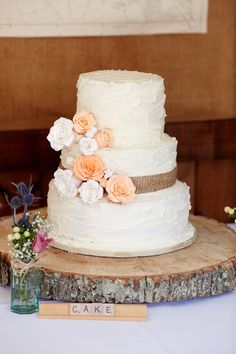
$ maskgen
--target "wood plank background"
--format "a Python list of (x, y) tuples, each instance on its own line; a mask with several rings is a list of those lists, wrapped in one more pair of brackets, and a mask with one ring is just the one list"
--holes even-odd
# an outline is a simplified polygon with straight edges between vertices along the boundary
[(46, 140), (47, 130), (54, 120), (61, 116), (71, 118), (75, 112), (76, 98), (76, 82), (80, 73), (99, 69), (121, 69), (136, 70), (157, 73), (164, 77), (167, 97), (166, 107), (168, 116), (166, 131), (179, 140), (178, 151), (179, 177), (191, 186), (193, 212), (227, 221), (222, 209), (226, 205), (236, 205), (236, 189), (235, 185), (236, 167), (236, 68), (235, 64), (236, 20), (236, 0), (209, 0), (208, 34), (192, 34), (110, 37), (62, 38), (0, 38), (0, 216), (9, 213), (3, 197), (4, 191), (10, 193), (10, 181), (28, 180), (31, 173), (35, 186), (36, 193), (42, 195), (40, 206), (45, 205), (49, 180), (57, 167), (59, 158), (58, 154), (51, 150)]
[(75, 113), (76, 99), (76, 92), (75, 87), (77, 79), (80, 73), (99, 69), (122, 69), (135, 70), (156, 73), (164, 77), (167, 96), (166, 106), (168, 115), (167, 122), (206, 120), (211, 120), (236, 117), (235, 51), (236, 5), (236, 0), (209, 0), (209, 21), (207, 34), (187, 34), (136, 36), (57, 38), (0, 38), (0, 130), (6, 130), (41, 129), (48, 128), (57, 117), (62, 116), (70, 118)]

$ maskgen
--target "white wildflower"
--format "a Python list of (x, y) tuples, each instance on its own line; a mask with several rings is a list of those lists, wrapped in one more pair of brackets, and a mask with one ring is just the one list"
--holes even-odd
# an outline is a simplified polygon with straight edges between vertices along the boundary
[(224, 211), (225, 213), (229, 213), (230, 207), (229, 206), (225, 206)]
[(13, 234), (13, 238), (17, 240), (19, 240), (21, 236), (19, 232), (17, 232)]
[(233, 208), (229, 208), (228, 214), (229, 213), (231, 215), (235, 214), (234, 213), (234, 209)]

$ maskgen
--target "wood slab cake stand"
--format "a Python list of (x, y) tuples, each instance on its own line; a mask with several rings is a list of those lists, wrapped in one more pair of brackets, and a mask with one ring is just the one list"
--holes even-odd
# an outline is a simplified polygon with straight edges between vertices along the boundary
[[(156, 256), (129, 258), (107, 258), (72, 254), (58, 249), (52, 248), (41, 258), (38, 265), (41, 269), (42, 276), (41, 297), (43, 298), (73, 302), (137, 303), (149, 302), (174, 301), (219, 294), (231, 290), (235, 287), (236, 253), (236, 234), (225, 225), (214, 220), (196, 216), (190, 216), (190, 220), (197, 230), (197, 237), (195, 242), (189, 247), (170, 253)], [(11, 231), (11, 218), (5, 218), (0, 221), (0, 283), (7, 286), (10, 281), (10, 259), (6, 235)]]

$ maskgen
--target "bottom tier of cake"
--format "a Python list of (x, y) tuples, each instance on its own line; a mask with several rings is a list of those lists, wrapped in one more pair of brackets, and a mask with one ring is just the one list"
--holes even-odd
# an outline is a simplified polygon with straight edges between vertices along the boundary
[(129, 257), (155, 255), (170, 252), (188, 246), (194, 241), (195, 235), (195, 229), (188, 221), (190, 205), (189, 187), (184, 183), (177, 181), (174, 186), (152, 193), (148, 193), (136, 195), (134, 200), (131, 204), (123, 205), (112, 203), (104, 199), (94, 204), (84, 204), (80, 198), (66, 198), (59, 196), (53, 180), (49, 184), (48, 203), (48, 217), (52, 227), (51, 235), (55, 240), (55, 247), (66, 250), (70, 252), (77, 253), (100, 256), (119, 257)]

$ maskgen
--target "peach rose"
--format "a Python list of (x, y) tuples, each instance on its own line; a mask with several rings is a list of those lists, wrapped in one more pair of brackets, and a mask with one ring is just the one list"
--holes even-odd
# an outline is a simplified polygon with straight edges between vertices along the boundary
[(103, 161), (98, 157), (94, 155), (90, 155), (84, 156), (85, 155), (80, 155), (79, 157), (74, 160), (73, 169), (74, 174), (77, 178), (85, 181), (90, 179), (98, 181), (103, 177), (105, 167)]
[(73, 118), (74, 128), (75, 131), (80, 134), (83, 135), (86, 133), (96, 125), (96, 122), (92, 114), (84, 111), (80, 111), (76, 113)]
[(94, 136), (95, 139), (99, 147), (99, 148), (103, 148), (112, 146), (113, 143), (113, 139), (112, 134), (110, 129), (104, 128), (106, 129), (103, 129)]
[(131, 179), (129, 177), (122, 175), (114, 175), (107, 181), (106, 186), (106, 190), (108, 194), (108, 198), (113, 202), (118, 203), (127, 203), (131, 202), (134, 198), (136, 188), (133, 183)]
[(107, 179), (103, 177), (99, 182), (102, 187), (105, 188), (107, 183)]

